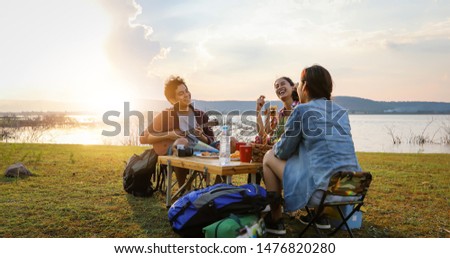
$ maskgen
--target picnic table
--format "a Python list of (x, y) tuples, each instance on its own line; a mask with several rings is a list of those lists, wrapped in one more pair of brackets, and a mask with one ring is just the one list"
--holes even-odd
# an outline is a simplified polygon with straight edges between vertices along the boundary
[[(203, 158), (194, 156), (188, 157), (166, 156), (158, 156), (158, 162), (162, 165), (167, 165), (166, 188), (166, 207), (170, 207), (173, 200), (179, 194), (184, 192), (191, 183), (197, 173), (203, 173), (207, 187), (210, 185), (210, 175), (213, 174), (226, 177), (226, 183), (231, 184), (233, 175), (244, 174), (250, 174), (252, 183), (256, 183), (256, 174), (262, 167), (262, 163), (251, 163), (236, 161), (232, 161), (227, 165), (221, 166), (218, 159)], [(190, 176), (183, 186), (180, 187), (176, 193), (172, 196), (172, 192), (174, 185), (172, 182), (172, 174), (174, 167), (182, 168), (190, 170)]]

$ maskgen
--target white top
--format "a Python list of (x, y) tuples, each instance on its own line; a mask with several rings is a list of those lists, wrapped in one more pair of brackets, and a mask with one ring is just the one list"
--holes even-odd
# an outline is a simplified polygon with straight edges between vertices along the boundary
[(182, 115), (178, 114), (179, 120), (179, 129), (183, 131), (187, 131), (196, 127), (196, 123), (194, 111), (190, 110), (188, 115)]

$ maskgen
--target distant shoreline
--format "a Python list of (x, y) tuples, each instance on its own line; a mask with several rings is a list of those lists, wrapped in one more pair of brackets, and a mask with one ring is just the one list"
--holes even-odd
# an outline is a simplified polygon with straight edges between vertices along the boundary
[[(93, 147), (103, 147), (107, 146), (114, 147), (122, 148), (120, 147), (127, 148), (143, 148), (145, 149), (152, 148), (152, 145), (138, 145), (134, 146), (122, 145), (100, 144), (92, 144), (70, 143), (38, 143), (16, 142), (8, 142), (8, 143), (0, 141), (0, 145), (19, 145), (23, 146), (28, 145), (38, 145), (51, 147), (52, 146), (56, 146), (65, 147), (63, 146), (72, 147), (76, 146)], [(366, 151), (354, 151), (358, 154), (375, 154), (398, 155), (417, 155), (440, 156), (438, 155), (446, 156), (450, 156), (450, 153), (430, 152), (432, 153), (412, 152), (396, 152)]]
[[(118, 111), (123, 113), (125, 109), (133, 110), (144, 112), (152, 111), (158, 113), (171, 105), (165, 100), (143, 99), (136, 99), (126, 100), (122, 102), (118, 100), (112, 107), (111, 105), (96, 109), (89, 108), (88, 103), (76, 102), (40, 101), (20, 100), (0, 100), (0, 114), (48, 112), (51, 113), (64, 113), (72, 115), (83, 114), (102, 114), (110, 110)], [(332, 100), (348, 110), (350, 114), (410, 114), (415, 115), (422, 114), (426, 115), (433, 114), (450, 114), (450, 102), (412, 101), (376, 101), (357, 97), (341, 96), (335, 96)], [(212, 110), (224, 113), (234, 110), (243, 111), (248, 111), (255, 110), (255, 101), (245, 101), (227, 100), (219, 101), (193, 100), (193, 105), (197, 108), (205, 111)], [(282, 103), (278, 100), (266, 100), (267, 104), (276, 105), (281, 109)]]
[[(65, 115), (70, 116), (83, 115), (96, 116), (102, 114), (97, 114), (93, 112), (85, 111), (87, 112), (79, 111), (20, 111), (16, 112), (0, 112), (0, 118), (15, 115), (25, 116), (46, 115)], [(401, 112), (392, 112), (384, 113), (380, 112), (368, 113), (361, 112), (349, 111), (349, 115), (450, 115), (450, 112), (419, 112), (415, 113)], [(153, 112), (160, 112), (160, 110), (157, 110)], [(208, 111), (206, 108), (202, 110)]]
[(349, 115), (450, 115), (450, 112), (444, 113), (363, 113), (353, 112), (349, 112)]

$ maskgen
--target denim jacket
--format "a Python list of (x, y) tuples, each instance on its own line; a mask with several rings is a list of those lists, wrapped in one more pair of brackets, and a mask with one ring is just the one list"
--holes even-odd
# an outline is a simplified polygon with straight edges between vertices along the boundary
[(352, 140), (348, 112), (340, 106), (333, 102), (324, 98), (313, 100), (305, 104), (299, 104), (294, 110), (287, 121), (285, 127), (285, 131), (280, 140), (274, 147), (275, 156), (283, 160), (287, 160), (283, 175), (283, 185), (286, 211), (294, 211), (303, 208), (316, 190), (326, 190), (331, 176), (336, 172), (345, 170), (350, 171), (361, 171), (355, 153), (354, 145)]

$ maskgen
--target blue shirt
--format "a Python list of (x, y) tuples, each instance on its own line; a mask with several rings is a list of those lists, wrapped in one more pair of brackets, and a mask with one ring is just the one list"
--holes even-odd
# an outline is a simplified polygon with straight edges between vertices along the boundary
[(324, 98), (313, 100), (305, 104), (299, 104), (294, 110), (287, 121), (285, 127), (285, 131), (280, 140), (274, 147), (274, 153), (279, 159), (287, 160), (283, 175), (283, 185), (286, 211), (294, 211), (303, 208), (308, 202), (310, 198), (316, 190), (326, 190), (331, 176), (336, 172), (341, 171), (361, 171), (355, 153), (354, 145), (352, 140), (348, 112), (340, 106), (333, 102)]

